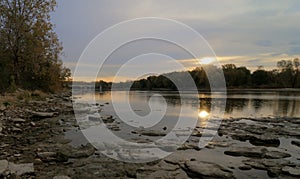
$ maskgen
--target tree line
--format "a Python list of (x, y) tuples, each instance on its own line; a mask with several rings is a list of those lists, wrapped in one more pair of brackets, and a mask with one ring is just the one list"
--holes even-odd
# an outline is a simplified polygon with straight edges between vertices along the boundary
[[(266, 70), (260, 65), (255, 71), (251, 72), (248, 68), (243, 66), (239, 67), (233, 64), (226, 64), (222, 66), (227, 88), (238, 88), (242, 89), (249, 88), (300, 88), (300, 63), (298, 58), (291, 60), (282, 60), (277, 63), (277, 68), (272, 70)], [(131, 82), (123, 82), (114, 84), (116, 87), (121, 89), (129, 86), (130, 84), (132, 90), (177, 90), (176, 85), (171, 81), (169, 77), (172, 77), (172, 79), (176, 79), (177, 82), (184, 81), (186, 78), (186, 71), (184, 72), (174, 72), (160, 75), (156, 76), (152, 76)], [(194, 81), (198, 89), (210, 89), (210, 84), (203, 67), (197, 67), (188, 72)], [(110, 82), (100, 81), (96, 83), (96, 90), (101, 85), (103, 89), (109, 90), (113, 84)], [(218, 70), (216, 66), (210, 65), (205, 68), (212, 68), (212, 70)]]
[(54, 12), (56, 5), (56, 0), (1, 0), (0, 3), (0, 82), (0, 92), (12, 91), (18, 88), (33, 90), (37, 89), (49, 92), (53, 92), (61, 89), (65, 80), (71, 76), (70, 70), (64, 67), (60, 58), (62, 50), (62, 45), (53, 29), (54, 29), (54, 25), (50, 20), (50, 13)]

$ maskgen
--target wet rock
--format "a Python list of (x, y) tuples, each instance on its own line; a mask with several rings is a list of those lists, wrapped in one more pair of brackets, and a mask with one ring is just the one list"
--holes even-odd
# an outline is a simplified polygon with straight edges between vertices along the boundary
[(250, 139), (249, 140), (250, 143), (257, 146), (271, 146), (276, 147), (280, 146), (280, 141), (277, 136), (274, 136), (274, 134), (264, 134), (262, 135), (252, 135)]
[(253, 148), (247, 147), (237, 147), (239, 148), (235, 148), (225, 151), (224, 154), (232, 156), (242, 156), (252, 158), (259, 158), (276, 159), (280, 159), (290, 157), (291, 155), (287, 153), (276, 151), (269, 151), (268, 149), (259, 147), (251, 147)]
[(8, 168), (8, 161), (6, 160), (0, 160), (0, 176), (4, 174), (4, 173)]
[(8, 167), (8, 171), (9, 169), (10, 173), (15, 174), (18, 176), (20, 176), (24, 174), (29, 174), (34, 173), (34, 168), (33, 163), (20, 164), (16, 164), (9, 162)]
[(197, 144), (184, 144), (180, 146), (177, 150), (188, 150), (190, 149), (199, 150), (197, 151), (201, 150)]
[(278, 147), (280, 144), (280, 140), (275, 136), (271, 134), (266, 134), (260, 135), (248, 133), (242, 132), (238, 133), (234, 133), (231, 137), (236, 140), (243, 141), (247, 141), (248, 139), (250, 143), (257, 146), (269, 146)]
[(264, 158), (271, 159), (279, 159), (291, 157), (291, 155), (287, 153), (276, 151), (269, 151), (265, 153)]
[(187, 161), (185, 164), (185, 170), (190, 177), (205, 178), (234, 178), (232, 171), (229, 170), (219, 165), (212, 163), (205, 162), (199, 161)]
[(139, 131), (138, 133), (145, 136), (165, 136), (166, 134), (166, 133), (158, 131), (151, 130), (147, 131), (149, 130), (141, 130), (143, 131)]
[(267, 150), (268, 149), (257, 147), (250, 148), (248, 147), (237, 147), (239, 148), (235, 148), (225, 151), (224, 154), (232, 156), (241, 156), (253, 158), (262, 158), (264, 154)]
[(98, 122), (100, 122), (100, 116), (94, 115), (89, 115), (88, 118), (88, 120)]
[(148, 178), (150, 179), (155, 178), (159, 178), (176, 179), (189, 178), (185, 172), (178, 166), (180, 165), (174, 164), (176, 165), (164, 162), (166, 161), (162, 161), (157, 164), (158, 165), (142, 167), (137, 170), (137, 173), (135, 178)]
[(105, 116), (107, 117), (103, 117), (102, 119), (104, 123), (112, 123), (116, 120), (112, 117), (114, 116)]
[(249, 159), (243, 161), (244, 164), (249, 166), (252, 168), (261, 170), (265, 170), (267, 171), (269, 176), (272, 177), (277, 177), (281, 175), (282, 173), (282, 169), (285, 167), (295, 166), (295, 164), (294, 164), (289, 161), (285, 159)]
[(244, 165), (237, 167), (241, 170), (251, 170), (253, 168), (251, 166), (247, 165)]
[(182, 170), (169, 171), (163, 170), (157, 170), (150, 173), (145, 173), (141, 172), (137, 174), (137, 178), (154, 179), (154, 178), (157, 179), (159, 178), (164, 179), (178, 179), (189, 178), (187, 174)]
[(300, 141), (292, 141), (291, 144), (296, 146), (300, 147)]
[(288, 174), (296, 177), (300, 177), (300, 167), (299, 166), (295, 167), (286, 166), (282, 168), (282, 171), (286, 174)]

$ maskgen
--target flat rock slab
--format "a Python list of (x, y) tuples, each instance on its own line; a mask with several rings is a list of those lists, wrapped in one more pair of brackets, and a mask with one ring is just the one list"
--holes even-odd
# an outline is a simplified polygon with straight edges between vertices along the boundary
[(283, 167), (282, 170), (284, 172), (290, 175), (300, 177), (300, 167), (293, 167), (285, 166), (287, 167)]
[(9, 164), (8, 168), (10, 172), (15, 174), (19, 176), (23, 175), (24, 174), (34, 173), (34, 168), (33, 163), (22, 164), (18, 164), (10, 163)]
[(49, 118), (53, 117), (58, 113), (46, 112), (38, 112), (29, 110), (25, 110), (32, 115), (31, 116), (31, 117), (36, 118)]
[(241, 156), (251, 158), (259, 158), (276, 159), (280, 159), (290, 157), (291, 155), (287, 153), (276, 151), (270, 151), (266, 148), (258, 147), (236, 147), (238, 148), (233, 148), (224, 152), (225, 155), (234, 156)]
[(229, 170), (219, 165), (212, 163), (205, 162), (199, 161), (187, 161), (185, 164), (185, 169), (188, 174), (190, 177), (205, 178), (234, 178), (232, 171)]
[(13, 162), (9, 162), (6, 160), (1, 160), (0, 163), (0, 175), (3, 175), (5, 171), (6, 172), (13, 174), (17, 174), (15, 175), (20, 176), (24, 174), (34, 173), (34, 168), (33, 163), (17, 164), (11, 163)]
[(6, 160), (0, 160), (0, 175), (2, 175), (8, 168), (8, 161)]

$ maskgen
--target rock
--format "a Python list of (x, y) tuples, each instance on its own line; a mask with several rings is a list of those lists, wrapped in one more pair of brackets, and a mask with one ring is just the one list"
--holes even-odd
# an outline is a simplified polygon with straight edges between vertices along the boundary
[(12, 122), (17, 123), (22, 123), (26, 122), (26, 120), (19, 118), (15, 118), (11, 120)]
[(235, 132), (231, 137), (236, 140), (242, 141), (246, 141), (249, 140), (249, 141), (252, 145), (259, 146), (269, 146), (278, 147), (280, 144), (280, 140), (275, 136), (271, 134), (266, 134), (260, 135), (249, 133), (245, 134), (244, 132), (238, 133), (240, 132)]
[(14, 132), (21, 133), (23, 131), (19, 128), (13, 127), (12, 130)]
[(244, 165), (237, 167), (241, 170), (251, 170), (253, 168), (251, 166), (247, 165)]
[(8, 169), (8, 161), (6, 160), (0, 160), (0, 176), (4, 174), (3, 173)]
[(57, 153), (55, 152), (38, 152), (37, 155), (42, 161), (47, 162), (56, 161), (57, 159)]
[(6, 110), (6, 107), (3, 105), (0, 106), (0, 111), (2, 112)]
[(33, 128), (34, 127), (37, 125), (33, 122), (30, 122), (30, 124)]
[(72, 179), (70, 177), (66, 176), (57, 176), (53, 177), (53, 179)]
[(165, 136), (166, 134), (167, 133), (152, 130), (146, 131), (148, 130), (141, 130), (143, 131), (139, 131), (138, 133), (145, 136)]
[(276, 151), (269, 151), (268, 149), (259, 147), (251, 147), (253, 148), (247, 147), (237, 147), (239, 148), (235, 148), (225, 151), (224, 154), (232, 156), (242, 156), (252, 158), (258, 158), (275, 159), (280, 159), (284, 158), (291, 157), (291, 155), (287, 153)]
[(296, 146), (300, 147), (300, 141), (292, 141), (291, 144)]
[(88, 120), (98, 122), (100, 122), (100, 116), (96, 115), (89, 115), (88, 118)]
[(282, 171), (287, 174), (298, 177), (300, 177), (300, 167), (299, 166), (295, 167), (292, 167), (286, 166), (282, 168)]
[(287, 153), (276, 151), (268, 151), (267, 153), (266, 151), (264, 158), (271, 159), (279, 159), (291, 157), (291, 155)]
[(264, 154), (263, 150), (267, 150), (268, 149), (257, 147), (250, 148), (248, 147), (237, 147), (239, 148), (235, 148), (225, 151), (224, 154), (232, 156), (241, 156), (253, 158), (262, 158)]
[(116, 120), (112, 117), (114, 116), (105, 116), (107, 117), (103, 117), (102, 119), (104, 123), (112, 123)]
[(9, 169), (10, 173), (16, 174), (18, 176), (22, 176), (20, 175), (34, 173), (34, 168), (33, 163), (20, 164), (16, 164), (9, 162), (8, 167), (8, 171)]
[(251, 138), (249, 140), (250, 143), (257, 146), (271, 146), (276, 147), (280, 146), (280, 139), (279, 141), (278, 137), (274, 136), (274, 134), (264, 134), (262, 135), (255, 135), (251, 136)]
[(86, 144), (88, 145), (77, 147), (79, 148), (65, 148), (61, 149), (61, 151), (57, 154), (61, 154), (61, 155), (66, 157), (69, 158), (79, 158), (88, 157), (94, 154), (95, 152), (95, 148), (90, 144)]
[(177, 150), (188, 150), (190, 149), (199, 150), (197, 151), (201, 150), (197, 144), (184, 144), (180, 146)]
[(30, 113), (32, 118), (40, 118), (38, 119), (46, 118), (50, 118), (55, 116), (57, 114), (53, 112), (49, 113), (50, 112), (38, 112), (29, 110), (25, 110), (29, 113)]
[(190, 177), (205, 178), (234, 178), (232, 171), (229, 170), (219, 165), (212, 163), (205, 162), (199, 161), (187, 161), (185, 164), (185, 170)]
[(283, 168), (287, 166), (295, 166), (295, 164), (294, 164), (289, 161), (285, 159), (251, 159), (247, 160), (244, 160), (243, 163), (255, 169), (264, 170), (268, 171), (268, 175), (271, 177), (276, 177), (281, 176), (282, 172), (283, 172), (282, 169)]

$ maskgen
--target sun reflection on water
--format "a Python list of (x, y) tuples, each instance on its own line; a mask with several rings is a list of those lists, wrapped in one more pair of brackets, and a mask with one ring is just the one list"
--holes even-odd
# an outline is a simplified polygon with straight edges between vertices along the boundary
[(204, 110), (200, 111), (198, 115), (201, 119), (205, 119), (206, 118), (210, 116), (208, 115), (210, 115), (207, 111)]

